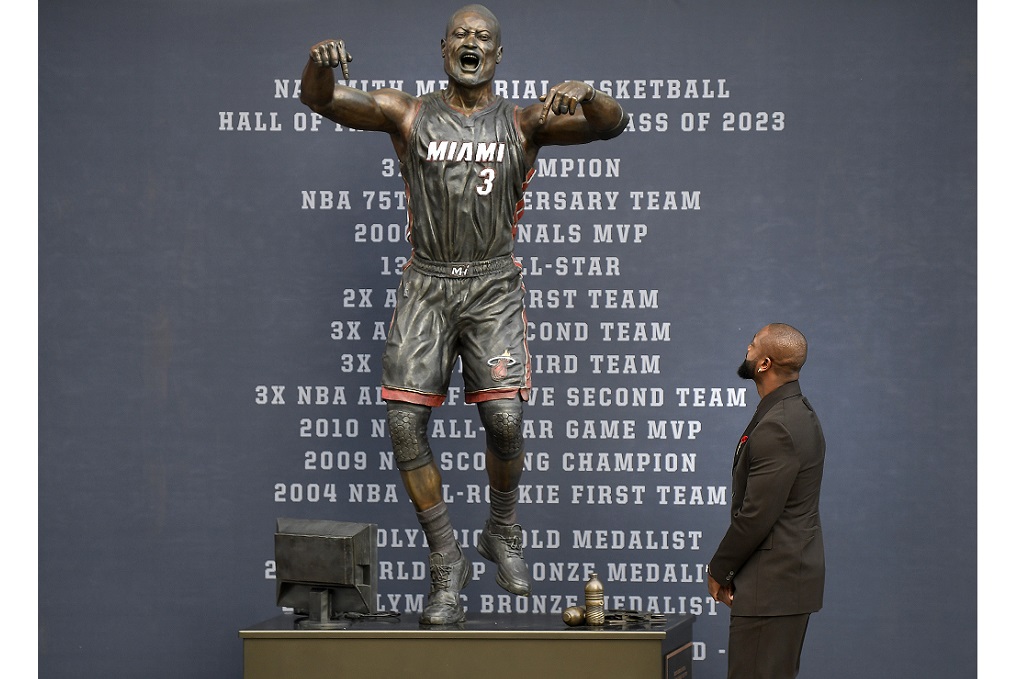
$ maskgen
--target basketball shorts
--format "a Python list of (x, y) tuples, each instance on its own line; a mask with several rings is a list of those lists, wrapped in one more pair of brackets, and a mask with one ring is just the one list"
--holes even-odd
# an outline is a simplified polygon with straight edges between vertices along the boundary
[(512, 256), (478, 262), (451, 263), (428, 262), (414, 256), (404, 270), (397, 291), (397, 301), (387, 338), (383, 358), (382, 394), (384, 399), (416, 403), (436, 407), (445, 401), (458, 356), (461, 360), (467, 403), (514, 397), (528, 398), (531, 385), (530, 355), (527, 348), (523, 277), (520, 267)]

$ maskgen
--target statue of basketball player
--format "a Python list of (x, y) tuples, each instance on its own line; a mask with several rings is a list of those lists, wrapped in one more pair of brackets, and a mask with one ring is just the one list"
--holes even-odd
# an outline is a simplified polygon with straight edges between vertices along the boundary
[(302, 76), (301, 101), (317, 114), (348, 127), (389, 133), (408, 193), (408, 235), (413, 253), (399, 283), (396, 306), (384, 350), (382, 385), (395, 461), (429, 544), (431, 588), (420, 622), (432, 625), (454, 624), (466, 619), (459, 593), (470, 578), (470, 565), (458, 543), (442, 496), (441, 478), (427, 438), (431, 410), (444, 402), (457, 356), (462, 361), (466, 403), (476, 403), (485, 431), (490, 514), (476, 546), (481, 556), (497, 565), (496, 583), (511, 593), (527, 597), (532, 590), (529, 569), (522, 552), (522, 529), (516, 515), (519, 482), (523, 469), (522, 404), (531, 389), (530, 355), (526, 344), (522, 272), (513, 254), (517, 222), (523, 210), (523, 197), (541, 146), (579, 144), (619, 136), (630, 122), (618, 101), (580, 81), (557, 84), (532, 105), (522, 108), (494, 94), (493, 76), (503, 52), (498, 19), (482, 5), (468, 5), (452, 14), (440, 45), (448, 80), (446, 89), (416, 97), (392, 88), (366, 92), (338, 84), (334, 69), (339, 65), (346, 80), (351, 57), (342, 39), (325, 40), (313, 46)]

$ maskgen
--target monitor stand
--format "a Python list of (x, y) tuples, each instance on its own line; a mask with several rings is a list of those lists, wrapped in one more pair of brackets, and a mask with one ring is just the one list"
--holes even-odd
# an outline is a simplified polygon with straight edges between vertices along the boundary
[(351, 627), (352, 621), (345, 618), (333, 619), (333, 614), (330, 591), (325, 588), (311, 588), (309, 595), (309, 616), (297, 622), (298, 628), (308, 630), (332, 630), (347, 629)]

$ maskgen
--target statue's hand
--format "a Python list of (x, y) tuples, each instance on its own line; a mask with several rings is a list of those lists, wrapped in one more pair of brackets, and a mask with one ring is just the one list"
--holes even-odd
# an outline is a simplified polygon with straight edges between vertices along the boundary
[(343, 40), (339, 39), (332, 39), (320, 42), (313, 46), (310, 51), (310, 57), (314, 63), (322, 67), (329, 67), (334, 68), (340, 65), (345, 80), (349, 80), (348, 64), (353, 60), (353, 56), (347, 51)]
[(552, 87), (547, 93), (538, 97), (544, 104), (539, 123), (544, 123), (550, 111), (556, 115), (573, 115), (579, 103), (584, 103), (591, 100), (594, 95), (594, 88), (585, 83), (577, 81), (568, 81)]

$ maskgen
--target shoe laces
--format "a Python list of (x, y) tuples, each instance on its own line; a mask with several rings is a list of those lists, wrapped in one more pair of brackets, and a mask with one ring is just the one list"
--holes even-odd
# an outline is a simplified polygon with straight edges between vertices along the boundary
[(436, 563), (432, 563), (430, 568), (432, 583), (432, 589), (436, 590), (440, 589), (445, 590), (449, 589), (453, 567)]
[(517, 557), (522, 557), (523, 553), (523, 545), (522, 536), (516, 534), (510, 535), (497, 534), (497, 536), (506, 546), (511, 555)]

